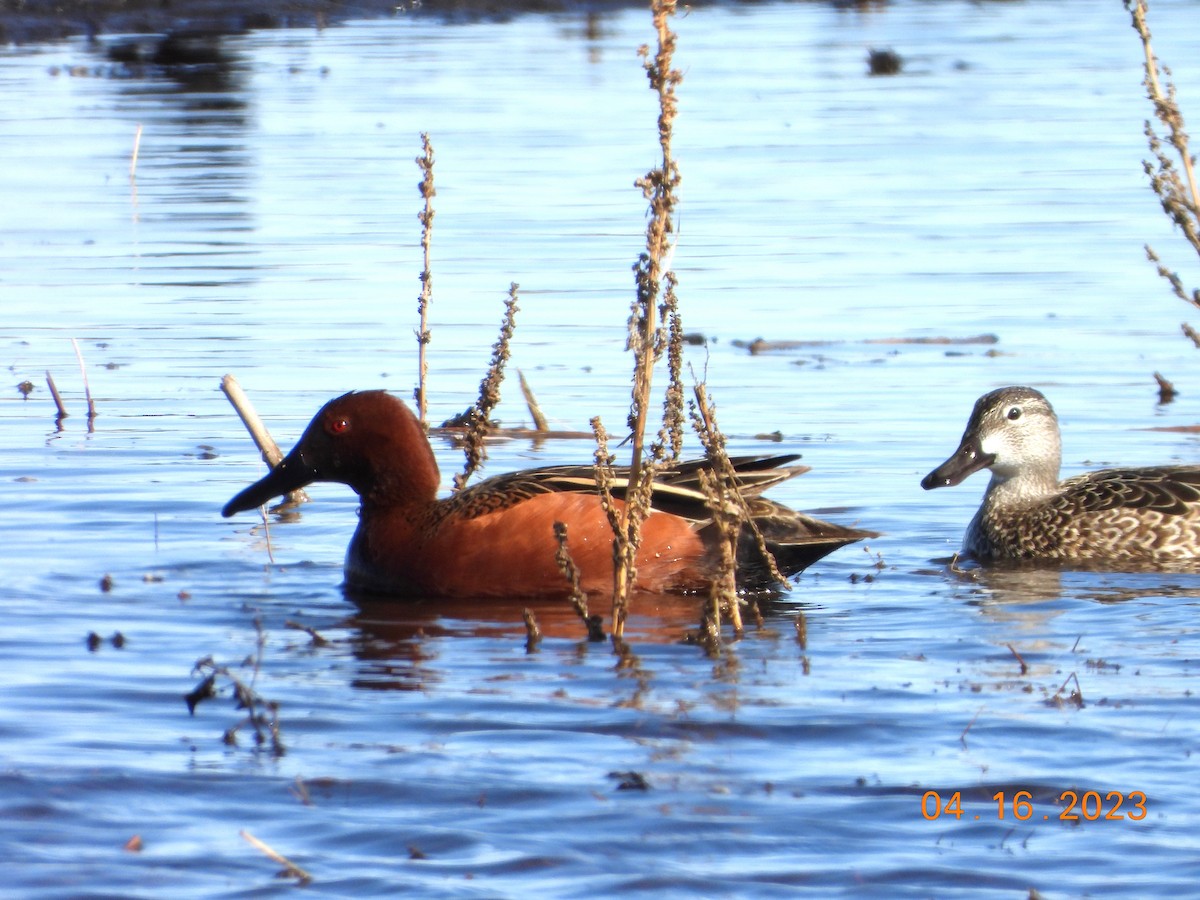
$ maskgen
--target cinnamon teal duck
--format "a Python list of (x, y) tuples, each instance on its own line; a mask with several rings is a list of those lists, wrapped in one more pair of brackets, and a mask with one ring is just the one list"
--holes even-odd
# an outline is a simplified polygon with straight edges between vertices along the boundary
[[(612, 593), (612, 533), (590, 466), (552, 466), (496, 476), (439, 500), (440, 474), (424, 429), (405, 403), (381, 390), (348, 393), (325, 404), (308, 426), (296, 446), (272, 472), (231, 499), (222, 511), (228, 517), (316, 481), (348, 484), (360, 497), (359, 521), (345, 558), (346, 587), (389, 594), (434, 597), (518, 597), (566, 594), (566, 582), (555, 561), (554, 523), (567, 524), (569, 550), (581, 573), (581, 587), (589, 593)], [(682, 462), (660, 476), (653, 492), (653, 510), (644, 525), (637, 566), (639, 590), (656, 592), (700, 591), (711, 583), (720, 554), (698, 475), (705, 461)], [(791, 576), (840, 547), (876, 534), (825, 522), (759, 496), (764, 490), (808, 469), (790, 465), (797, 455), (743, 457), (732, 460), (752, 517), (783, 576)], [(739, 585), (749, 589), (769, 588), (774, 581), (748, 527), (739, 543)], [(614, 494), (620, 504), (628, 471), (618, 470)]]

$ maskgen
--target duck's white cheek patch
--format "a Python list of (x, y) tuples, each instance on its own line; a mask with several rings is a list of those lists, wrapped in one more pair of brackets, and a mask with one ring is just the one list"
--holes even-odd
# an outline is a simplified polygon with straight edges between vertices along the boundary
[[(989, 435), (980, 441), (979, 450), (982, 455), (995, 454), (998, 458), (1007, 447), (1004, 441), (993, 435)], [(975, 454), (972, 454), (972, 458), (975, 458)]]

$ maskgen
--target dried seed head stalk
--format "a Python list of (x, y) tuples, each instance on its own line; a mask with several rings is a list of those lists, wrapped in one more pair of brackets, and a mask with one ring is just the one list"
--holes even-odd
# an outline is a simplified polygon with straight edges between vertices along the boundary
[[(637, 503), (636, 496), (639, 492), (634, 481), (634, 469), (630, 470), (625, 490), (625, 501), (619, 504), (614, 497), (613, 488), (617, 478), (614, 468), (614, 458), (608, 449), (608, 435), (599, 417), (593, 417), (591, 422), (597, 445), (595, 456), (595, 478), (605, 512), (614, 535), (613, 546), (614, 580), (612, 615), (612, 632), (615, 641), (621, 639), (628, 612), (629, 595), (637, 576), (637, 552), (640, 547), (642, 519), (648, 514), (650, 489), (645, 490), (645, 502)], [(648, 465), (637, 469), (639, 477), (644, 477), (652, 484), (652, 467)]]
[(588, 617), (588, 609), (586, 593), (582, 591), (580, 583), (580, 573), (568, 549), (568, 530), (566, 524), (561, 522), (555, 522), (553, 528), (557, 546), (555, 557), (557, 565), (568, 582), (570, 589), (569, 599), (582, 620), (586, 622)]
[(493, 352), (489, 368), (480, 386), (480, 395), (470, 414), (464, 441), (464, 451), (466, 461), (463, 472), (456, 474), (454, 481), (454, 491), (462, 490), (486, 456), (485, 440), (491, 426), (491, 413), (500, 400), (500, 387), (503, 380), (503, 369), (510, 356), (509, 345), (515, 329), (515, 315), (518, 310), (517, 302), (519, 285), (515, 282), (510, 285), (509, 294), (505, 304), (505, 314), (498, 339), (493, 346)]
[[(1200, 189), (1197, 185), (1194, 160), (1189, 150), (1189, 140), (1183, 116), (1177, 101), (1175, 85), (1169, 81), (1170, 71), (1159, 63), (1151, 47), (1151, 35), (1146, 22), (1146, 0), (1124, 0), (1132, 19), (1132, 25), (1141, 39), (1145, 56), (1144, 82), (1155, 116), (1167, 132), (1166, 142), (1178, 157), (1178, 165), (1169, 155), (1152, 122), (1147, 119), (1144, 130), (1153, 161), (1144, 161), (1144, 168), (1166, 214), (1182, 232), (1190, 245), (1200, 256)], [(1200, 309), (1200, 290), (1187, 291), (1178, 275), (1167, 268), (1148, 245), (1146, 251), (1148, 258), (1155, 263), (1159, 274), (1169, 283), (1174, 294)]]
[[(723, 609), (728, 610), (731, 622), (736, 633), (741, 633), (742, 627), (736, 581), (736, 558), (738, 539), (741, 526), (741, 514), (729, 494), (730, 486), (719, 470), (703, 470), (698, 473), (700, 485), (713, 518), (713, 523), (719, 537), (720, 554), (719, 569), (710, 586), (708, 619), (718, 634)], [(724, 453), (723, 447), (719, 452)]]
[(567, 526), (561, 522), (554, 522), (554, 530), (557, 546), (555, 558), (558, 566), (570, 586), (569, 600), (577, 614), (586, 627), (588, 640), (596, 642), (604, 639), (601, 616), (589, 614), (587, 595), (581, 588), (579, 570), (569, 552)]
[(676, 38), (667, 25), (676, 8), (675, 0), (652, 0), (651, 7), (658, 38), (657, 51), (651, 60), (647, 46), (640, 49), (650, 84), (659, 99), (658, 131), (662, 158), (661, 165), (636, 182), (651, 205), (646, 237), (646, 250), (634, 265), (636, 295), (631, 307), (627, 348), (635, 358), (628, 423), (631, 433), (631, 463), (624, 503), (618, 510), (608, 496), (610, 522), (614, 523), (614, 565), (613, 636), (616, 641), (622, 637), (630, 593), (636, 580), (636, 554), (640, 543), (642, 522), (649, 515), (655, 472), (662, 465), (668, 441), (674, 449), (676, 440), (667, 436), (681, 429), (669, 419), (665, 419), (661, 439), (647, 448), (646, 435), (654, 368), (671, 342), (661, 323), (664, 317), (676, 316), (673, 275), (668, 282), (669, 299), (660, 306), (659, 295), (670, 258), (676, 191), (681, 177), (671, 151), (672, 129), (677, 110), (675, 90), (682, 79), (681, 73), (671, 67)]
[(705, 450), (710, 469), (700, 473), (700, 482), (721, 543), (720, 567), (713, 583), (708, 628), (719, 627), (721, 608), (727, 608), (734, 631), (740, 634), (743, 629), (736, 586), (736, 573), (739, 542), (744, 531), (748, 529), (754, 537), (757, 552), (774, 580), (786, 588), (789, 583), (780, 571), (753, 516), (749, 503), (740, 489), (736, 471), (726, 452), (726, 440), (716, 421), (715, 408), (708, 397), (705, 385), (699, 382), (694, 388), (695, 400), (691, 407), (692, 424)]
[(423, 426), (427, 424), (426, 384), (428, 371), (426, 349), (431, 340), (431, 333), (428, 328), (428, 309), (432, 298), (431, 247), (432, 224), (435, 214), (431, 201), (436, 194), (433, 172), (434, 161), (433, 148), (427, 133), (422, 133), (423, 156), (416, 158), (416, 163), (424, 174), (418, 188), (425, 203), (423, 209), (417, 216), (422, 225), (423, 269), (420, 276), (421, 290), (418, 300), (419, 328), (416, 334), (418, 345), (418, 385), (414, 394), (419, 419)]
[(755, 539), (756, 548), (772, 579), (785, 590), (790, 589), (790, 583), (780, 570), (752, 513), (749, 502), (741, 491), (735, 471), (725, 451), (725, 438), (715, 420), (715, 408), (708, 399), (704, 383), (699, 383), (694, 389), (697, 401), (693, 411), (693, 427), (697, 432), (715, 471), (719, 472), (724, 483), (728, 486), (726, 499), (736, 505), (742, 525), (749, 528)]
[(673, 272), (668, 272), (664, 280), (666, 288), (661, 306), (661, 313), (668, 326), (667, 360), (668, 384), (664, 400), (663, 425), (659, 432), (658, 445), (663, 448), (660, 452), (667, 455), (671, 460), (677, 460), (682, 452), (685, 402), (682, 380), (684, 337), (682, 321), (678, 311), (678, 301), (675, 291), (676, 279)]

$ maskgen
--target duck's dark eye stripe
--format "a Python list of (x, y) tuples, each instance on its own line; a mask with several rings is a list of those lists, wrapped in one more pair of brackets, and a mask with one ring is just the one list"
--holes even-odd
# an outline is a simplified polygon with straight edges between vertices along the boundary
[(1022, 410), (1018, 407), (1013, 407), (1008, 410), (1007, 417), (1010, 420), (1016, 420), (1020, 418), (1022, 414)]

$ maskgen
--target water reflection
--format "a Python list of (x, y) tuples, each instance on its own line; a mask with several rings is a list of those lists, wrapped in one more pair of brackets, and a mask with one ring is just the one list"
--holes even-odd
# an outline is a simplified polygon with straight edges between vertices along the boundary
[(1032, 605), (1044, 607), (1039, 613), (1061, 612), (1065, 601), (1085, 600), (1105, 604), (1119, 604), (1153, 596), (1187, 600), (1200, 598), (1200, 574), (1192, 572), (1172, 573), (1156, 569), (1142, 572), (1112, 572), (1079, 567), (1065, 568), (1029, 563), (1010, 563), (981, 566), (973, 564), (957, 564), (946, 567), (947, 578), (969, 589), (971, 603), (992, 615), (1030, 614)]
[[(524, 612), (531, 609), (543, 639), (578, 641), (578, 652), (587, 653), (587, 627), (566, 600), (402, 600), (346, 591), (358, 610), (348, 623), (358, 630), (352, 640), (355, 657), (364, 664), (353, 686), (374, 689), (422, 690), (439, 679), (438, 671), (429, 664), (436, 658), (435, 641), (447, 637), (502, 639), (518, 644), (525, 633)], [(702, 600), (692, 595), (639, 594), (632, 598), (633, 612), (627, 624), (627, 636), (632, 643), (679, 643), (697, 624)], [(609, 612), (607, 607), (598, 605), (593, 612)], [(608, 641), (596, 646), (608, 653)], [(623, 659), (633, 658), (627, 651), (618, 655)]]
[[(951, 428), (949, 389), (1038, 378), (1106, 399), (1089, 432), (1108, 438), (1148, 366), (1179, 338), (1157, 336), (1140, 247), (1151, 210), (1138, 171), (1140, 106), (1127, 26), (1074, 3), (891, 5), (886, 36), (816, 3), (686, 15), (684, 259), (689, 325), (713, 334), (711, 377), (722, 382), (722, 421), (743, 447), (770, 422), (815, 465), (794, 495), (803, 508), (862, 498), (864, 523), (889, 523), (885, 568), (870, 587), (848, 585), (849, 559), (812, 578), (756, 631), (717, 661), (674, 643), (698, 624), (695, 598), (665, 598), (677, 611), (639, 604), (629, 630), (634, 656), (590, 643), (569, 607), (538, 607), (542, 649), (526, 656), (521, 606), (347, 604), (335, 586), (353, 515), (341, 496), (333, 528), (308, 519), (303, 544), (319, 561), (261, 570), (252, 549), (219, 524), (217, 508), (243, 478), (192, 455), (200, 443), (247, 461), (245, 438), (216, 388), (221, 373), (257, 367), (253, 387), (279, 436), (299, 433), (315, 397), (356, 386), (407, 387), (378, 373), (408, 371), (408, 315), (390, 312), (415, 267), (396, 242), (414, 242), (408, 148), (420, 127), (445, 142), (438, 268), (448, 300), (437, 384), (444, 410), (467, 403), (492, 339), (497, 283), (526, 282), (545, 409), (565, 409), (564, 426), (623, 415), (629, 371), (603, 354), (622, 342), (631, 248), (640, 244), (642, 201), (618, 201), (653, 154), (635, 152), (647, 90), (631, 48), (646, 39), (645, 16), (617, 21), (600, 65), (581, 63), (580, 40), (548, 66), (546, 28), (368, 29), (221, 39), (215, 72), (153, 70), (145, 79), (44, 77), (68, 49), (9, 64), (14, 104), (7, 126), (11, 380), (39, 380), (63, 334), (112, 342), (121, 373), (96, 372), (103, 419), (91, 440), (77, 414), (44, 450), (51, 412), (5, 405), (11, 519), (2, 710), (10, 828), (0, 831), (19, 893), (65, 894), (84, 880), (132, 896), (158, 871), (186, 894), (271, 892), (275, 867), (220, 838), (247, 827), (359, 897), (475, 891), (491, 895), (639, 892), (757, 894), (910, 889), (938, 897), (980, 888), (1088, 893), (1107, 859), (1137, 866), (1128, 883), (1196, 882), (1193, 785), (1196, 580), (1062, 571), (905, 572), (938, 538), (957, 539), (970, 510), (913, 499), (932, 432)], [(256, 645), (241, 600), (272, 622), (299, 617), (338, 637), (316, 648), (271, 626), (259, 684), (281, 707), (288, 757), (251, 763), (219, 738), (234, 710), (214, 705), (192, 720), (180, 700), (198, 654), (239, 660)], [(874, 336), (1001, 333), (1005, 354), (943, 357), (944, 347), (849, 348), (807, 365), (733, 349), (729, 338), (778, 333), (847, 342), (867, 320)], [(1082, 783), (1158, 797), (1152, 827), (1059, 828), (1048, 803), (1057, 790)], [(870, 82), (861, 71), (864, 48), (885, 38), (927, 67), (922, 76)], [(1009, 836), (990, 796), (1029, 788), (1052, 819)], [(963, 820), (924, 821), (918, 801), (929, 786), (978, 804)], [(128, 242), (127, 151), (138, 122), (146, 131), (138, 173), (140, 229)], [(1176, 455), (1188, 451), (1177, 435), (1136, 433), (1125, 444)], [(293, 773), (330, 779), (309, 808), (286, 791)], [(497, 449), (496, 466), (528, 468), (542, 453), (513, 445)], [(811, 650), (799, 648), (786, 616), (813, 607)], [(1088, 707), (1046, 706), (1074, 672)], [(643, 773), (653, 792), (616, 792), (610, 771)], [(85, 649), (87, 632), (128, 635), (127, 648)], [(148, 855), (119, 851), (134, 829), (146, 836)], [(230, 289), (239, 270), (262, 281), (254, 294)], [(591, 452), (550, 444), (548, 464)], [(968, 75), (950, 74), (956, 53), (977, 61)], [(54, 846), (27, 841), (31, 814)], [(149, 554), (168, 583), (142, 581)], [(563, 168), (587, 173), (577, 182), (545, 181)], [(430, 859), (404, 859), (409, 840)]]

